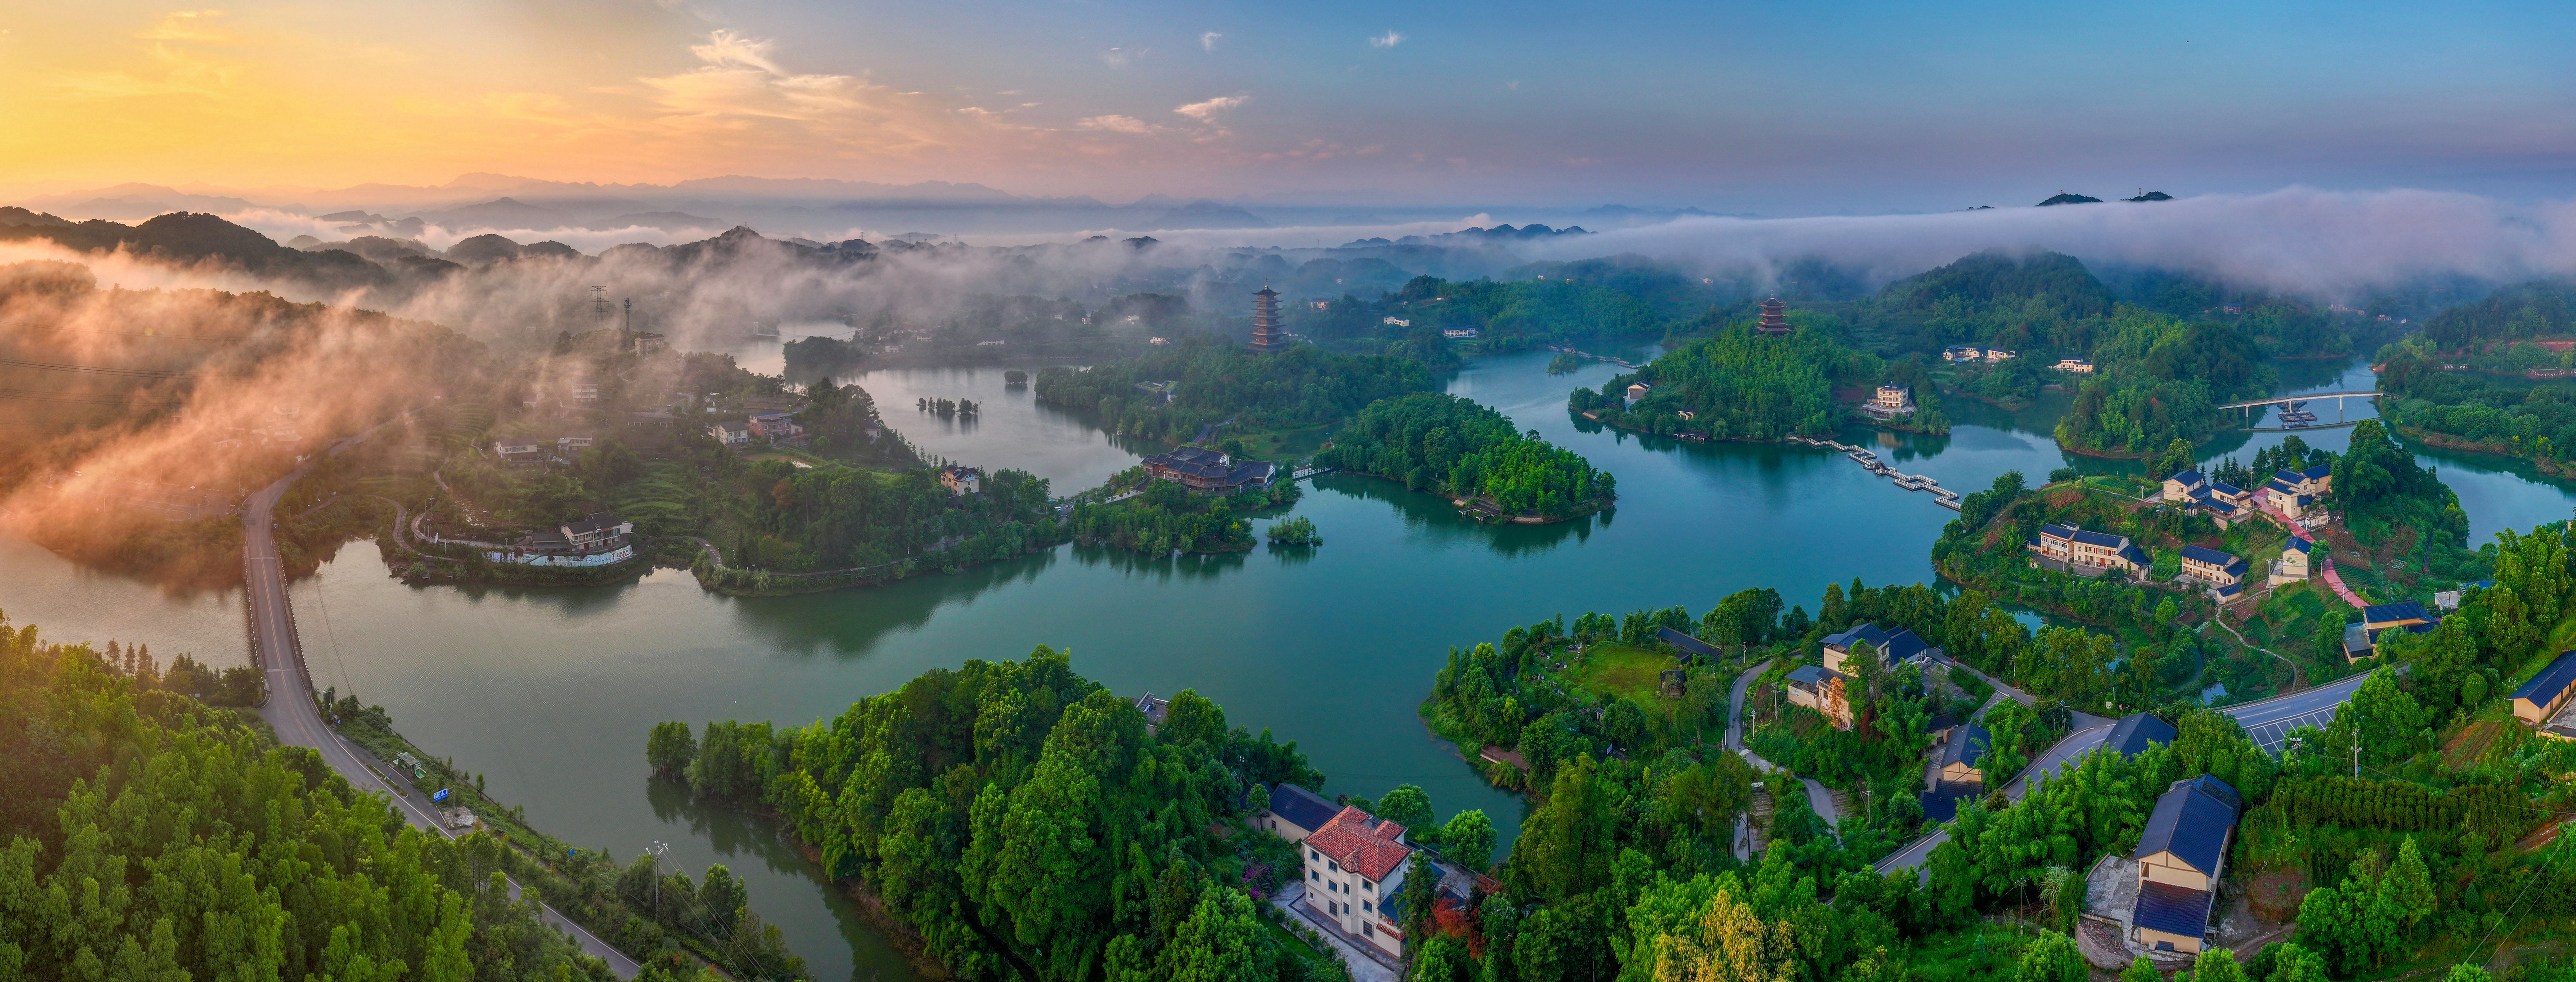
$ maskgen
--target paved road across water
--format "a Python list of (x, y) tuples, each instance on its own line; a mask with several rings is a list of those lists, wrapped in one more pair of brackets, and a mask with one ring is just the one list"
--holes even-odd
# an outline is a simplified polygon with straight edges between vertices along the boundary
[[(252, 496), (244, 507), (246, 602), (255, 665), (263, 672), (269, 697), (261, 712), (284, 744), (313, 747), (333, 770), (361, 791), (383, 794), (411, 826), (453, 837), (422, 802), (401, 793), (366, 763), (360, 752), (341, 739), (322, 717), (300, 647), (271, 515), (290, 485), (312, 466), (310, 462)], [(604, 959), (620, 979), (631, 979), (641, 971), (637, 963), (549, 906), (539, 903), (544, 922), (572, 936), (588, 954)], [(363, 434), (333, 445), (325, 454), (336, 454), (367, 436)], [(514, 881), (509, 885), (515, 899), (520, 889)]]

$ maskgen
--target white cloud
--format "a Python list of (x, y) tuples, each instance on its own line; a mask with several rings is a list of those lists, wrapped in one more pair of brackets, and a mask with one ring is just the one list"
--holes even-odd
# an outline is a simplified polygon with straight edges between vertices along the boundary
[(711, 33), (708, 44), (689, 46), (690, 53), (709, 65), (716, 67), (744, 67), (755, 68), (776, 76), (788, 75), (769, 56), (774, 47), (774, 42), (750, 38), (729, 30), (720, 29)]
[(1394, 30), (1390, 30), (1383, 35), (1367, 38), (1370, 46), (1380, 48), (1391, 48), (1403, 42), (1406, 36)]
[(1141, 48), (1130, 49), (1121, 47), (1110, 49), (1099, 56), (1102, 62), (1110, 68), (1123, 70), (1149, 53), (1149, 49)]
[(1212, 53), (1215, 49), (1218, 42), (1223, 36), (1220, 32), (1210, 31), (1200, 35), (1199, 41), (1203, 49)]
[(1090, 117), (1079, 120), (1077, 124), (1080, 128), (1094, 130), (1134, 134), (1143, 134), (1151, 132), (1153, 127), (1141, 120), (1128, 116), (1114, 114)]
[(1215, 123), (1221, 115), (1250, 101), (1249, 95), (1215, 97), (1201, 102), (1187, 104), (1174, 108), (1174, 112), (1201, 122), (1211, 124)]

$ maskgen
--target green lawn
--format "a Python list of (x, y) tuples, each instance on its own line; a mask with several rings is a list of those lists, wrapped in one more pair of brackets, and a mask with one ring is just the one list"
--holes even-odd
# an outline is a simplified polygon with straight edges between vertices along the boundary
[(1661, 673), (1678, 666), (1678, 659), (1670, 654), (1616, 644), (1599, 644), (1586, 651), (1583, 662), (1563, 673), (1563, 680), (1573, 689), (1619, 697), (1641, 708), (1652, 727), (1667, 744), (1688, 744), (1687, 735), (1672, 732), (1680, 709), (1680, 700), (1664, 699), (1661, 693)]

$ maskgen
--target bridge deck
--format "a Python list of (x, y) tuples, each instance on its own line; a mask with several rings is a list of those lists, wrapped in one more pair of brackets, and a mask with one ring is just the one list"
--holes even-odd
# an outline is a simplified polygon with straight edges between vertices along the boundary
[(2214, 407), (2221, 409), (2237, 409), (2280, 404), (2331, 399), (2354, 398), (2374, 398), (2384, 394), (2374, 390), (2368, 391), (2334, 392), (2291, 395), (2268, 399), (2240, 402)]

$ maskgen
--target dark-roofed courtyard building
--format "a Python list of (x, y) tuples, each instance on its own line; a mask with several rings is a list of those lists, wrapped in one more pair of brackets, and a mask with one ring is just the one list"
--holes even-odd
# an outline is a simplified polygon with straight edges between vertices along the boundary
[(1142, 463), (1150, 477), (1179, 483), (1191, 492), (1205, 494), (1231, 494), (1246, 490), (1268, 489), (1276, 478), (1276, 465), (1267, 462), (1238, 460), (1225, 453), (1203, 447), (1186, 446), (1146, 458)]
[(2189, 953), (2200, 952), (2209, 929), (2209, 918), (2242, 801), (2236, 789), (2214, 776), (2204, 775), (2174, 783), (2157, 802), (2133, 857), (2138, 863), (2140, 884), (2132, 921), (2133, 939), (2154, 949)]

